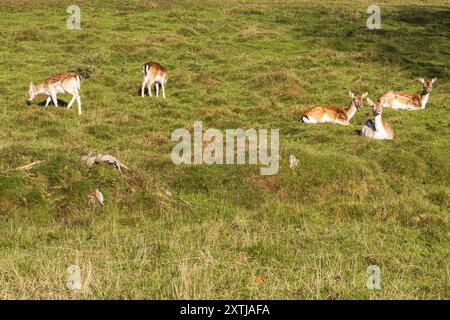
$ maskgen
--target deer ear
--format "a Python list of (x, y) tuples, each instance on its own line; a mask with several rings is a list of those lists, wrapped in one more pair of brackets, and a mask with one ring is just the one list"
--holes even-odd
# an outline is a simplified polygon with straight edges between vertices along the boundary
[(368, 96), (368, 92), (366, 92), (362, 94), (362, 99), (364, 99)]
[(374, 104), (372, 100), (371, 99), (367, 97), (367, 101), (370, 106), (374, 106)]
[(354, 98), (354, 94), (350, 91), (348, 93), (351, 98), (353, 99)]
[(432, 84), (437, 81), (437, 78), (433, 78), (432, 80)]
[(425, 82), (426, 81), (422, 78), (418, 78), (418, 81), (422, 83), (423, 85)]

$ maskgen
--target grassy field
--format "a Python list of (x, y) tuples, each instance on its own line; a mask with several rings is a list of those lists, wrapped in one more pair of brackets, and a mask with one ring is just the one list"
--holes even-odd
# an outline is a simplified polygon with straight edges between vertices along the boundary
[[(46, 0), (28, 1), (1, 0), (0, 9), (0, 298), (43, 299), (135, 299), (235, 298), (248, 299), (450, 299), (450, 118), (449, 114), (450, 8), (447, 1), (378, 1), (382, 15), (382, 30), (368, 30), (366, 25), (368, 1), (287, 1), (279, 2), (237, 1), (75, 1), (81, 8), (81, 30), (68, 30), (66, 9), (73, 1)], [(204, 128), (280, 128), (281, 164), (278, 176), (261, 176), (257, 165), (174, 165), (170, 159), (172, 131), (177, 128), (192, 128), (195, 120), (203, 121)], [(348, 91), (366, 92), (373, 100), (388, 90), (421, 91), (417, 77), (438, 78), (426, 109), (414, 112), (387, 110), (382, 114), (396, 132), (394, 141), (374, 141), (359, 137), (356, 132), (373, 115), (367, 104), (354, 117), (350, 126), (324, 125), (311, 126), (297, 122), (303, 110), (314, 103), (346, 107), (349, 103)], [(25, 101), (29, 83), (38, 84), (54, 73), (81, 72), (83, 115), (78, 116), (75, 109), (41, 107), (45, 97), (40, 97), (29, 107)], [(142, 63), (155, 60), (168, 67), (167, 100), (139, 96)], [(111, 165), (85, 166), (80, 157), (89, 153), (107, 153), (115, 155), (130, 168), (121, 176)], [(76, 291), (66, 289), (67, 266), (76, 264), (81, 268), (82, 290)], [(381, 290), (366, 289), (368, 265), (378, 265), (381, 270)], [(98, 187), (106, 197), (106, 206), (92, 205), (88, 196)], [(43, 165), (21, 172), (11, 170), (37, 160), (46, 161)], [(289, 154), (299, 158), (298, 168), (289, 169)], [(71, 96), (59, 95), (67, 103)]]

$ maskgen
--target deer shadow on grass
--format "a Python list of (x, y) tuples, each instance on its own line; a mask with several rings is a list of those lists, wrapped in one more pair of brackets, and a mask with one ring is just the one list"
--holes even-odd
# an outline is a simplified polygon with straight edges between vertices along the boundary
[[(152, 97), (156, 97), (156, 85), (155, 83), (152, 87)], [(141, 97), (142, 89), (141, 85), (137, 90), (136, 93), (137, 96)], [(144, 95), (145, 97), (149, 97), (149, 92), (147, 86), (144, 89)], [(160, 89), (160, 98), (162, 94), (161, 86)]]
[[(136, 92), (136, 95), (140, 97), (142, 92), (141, 93), (142, 89), (143, 88), (139, 87)], [(144, 89), (144, 95), (147, 96), (148, 96), (148, 90), (146, 86)]]
[[(69, 103), (62, 100), (58, 99), (57, 98), (58, 108), (67, 108), (68, 104)], [(45, 107), (46, 103), (46, 99), (37, 103), (35, 104), (41, 107)], [(48, 106), (49, 107), (55, 107), (55, 104), (54, 106), (53, 101), (51, 101)], [(30, 105), (32, 105), (31, 103)]]

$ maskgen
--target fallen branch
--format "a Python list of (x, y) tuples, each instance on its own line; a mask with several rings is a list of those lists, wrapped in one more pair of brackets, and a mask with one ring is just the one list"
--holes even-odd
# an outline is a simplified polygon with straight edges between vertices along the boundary
[(46, 162), (44, 161), (38, 160), (26, 165), (12, 169), (10, 169), (3, 172), (20, 171), (26, 171), (31, 169), (34, 168), (34, 167), (42, 164)]
[(170, 191), (162, 187), (159, 188), (164, 191), (165, 195), (160, 194), (162, 193), (157, 193), (157, 195), (164, 196), (170, 198), (174, 198), (179, 201), (190, 207), (194, 207), (195, 206), (191, 203), (185, 200), (184, 200), (178, 196), (174, 196)]
[(104, 162), (112, 164), (117, 168), (121, 175), (122, 173), (122, 168), (129, 170), (129, 168), (127, 167), (122, 163), (115, 157), (110, 155), (105, 155), (99, 154), (96, 156), (89, 155), (87, 156), (83, 156), (82, 159), (89, 167), (96, 163), (102, 163)]

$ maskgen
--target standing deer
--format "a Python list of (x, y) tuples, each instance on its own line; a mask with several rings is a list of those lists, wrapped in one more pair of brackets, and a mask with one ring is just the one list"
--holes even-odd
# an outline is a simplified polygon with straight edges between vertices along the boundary
[(156, 96), (159, 97), (159, 84), (161, 85), (162, 89), (163, 98), (166, 98), (165, 93), (165, 84), (168, 78), (168, 73), (166, 68), (157, 63), (153, 62), (150, 62), (143, 65), (142, 69), (144, 77), (143, 84), (142, 82), (141, 96), (144, 97), (145, 95), (145, 86), (147, 85), (150, 98), (152, 94), (151, 88), (154, 83), (155, 84), (156, 92)]
[(419, 82), (421, 82), (423, 86), (423, 90), (421, 95), (414, 93), (410, 93), (394, 91), (390, 91), (385, 94), (378, 99), (383, 107), (388, 108), (407, 110), (419, 110), (425, 108), (429, 98), (430, 93), (432, 89), (434, 82), (436, 82), (437, 78), (433, 78), (432, 80), (426, 80), (422, 78), (418, 78)]
[(35, 97), (40, 94), (46, 94), (47, 98), (45, 106), (46, 108), (52, 100), (54, 104), (58, 108), (57, 93), (68, 93), (72, 95), (72, 98), (66, 108), (70, 108), (76, 99), (78, 106), (78, 114), (81, 114), (81, 101), (80, 97), (79, 92), (81, 85), (81, 76), (77, 74), (73, 73), (68, 73), (66, 74), (59, 74), (48, 78), (45, 82), (40, 85), (36, 87), (31, 83), (29, 88), (28, 97), (28, 102), (32, 102)]
[(360, 133), (362, 136), (375, 139), (381, 139), (381, 140), (385, 139), (390, 140), (394, 138), (394, 134), (393, 130), (388, 123), (384, 122), (381, 117), (382, 112), (383, 108), (379, 100), (375, 103), (369, 98), (367, 98), (367, 102), (373, 108), (374, 120), (368, 120), (364, 125)]
[(305, 123), (324, 123), (328, 122), (335, 123), (343, 125), (349, 125), (352, 118), (355, 114), (357, 110), (363, 106), (363, 100), (367, 97), (368, 93), (367, 92), (360, 95), (354, 95), (350, 90), (349, 95), (351, 98), (351, 103), (349, 107), (345, 109), (340, 109), (336, 107), (332, 106), (314, 106), (305, 111), (302, 116), (300, 120)]

